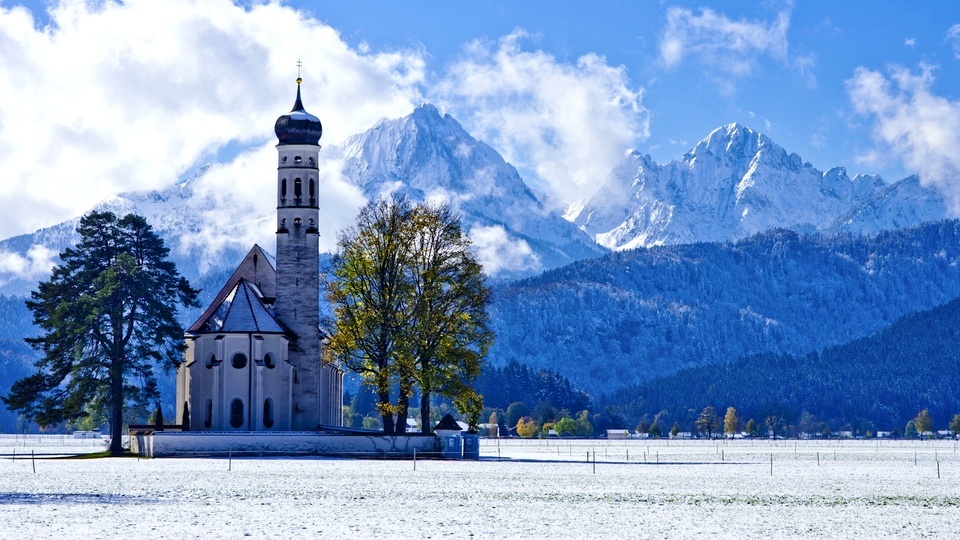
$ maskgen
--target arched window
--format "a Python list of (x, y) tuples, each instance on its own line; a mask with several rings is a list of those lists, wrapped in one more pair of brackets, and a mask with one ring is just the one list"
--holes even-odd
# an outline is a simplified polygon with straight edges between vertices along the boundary
[(190, 413), (189, 402), (185, 401), (183, 404), (183, 412), (181, 420), (181, 427), (182, 431), (190, 431)]
[(295, 184), (294, 191), (294, 195), (297, 199), (302, 197), (302, 181), (300, 178), (296, 178), (294, 182)]
[(315, 198), (315, 181), (314, 179), (310, 179), (309, 184), (309, 196), (311, 200)]
[(285, 178), (281, 180), (281, 197), (286, 197), (287, 193), (287, 181)]
[(241, 369), (247, 366), (247, 358), (245, 354), (241, 353), (237, 353), (233, 355), (231, 363), (234, 368)]
[(244, 411), (243, 400), (236, 398), (231, 401), (230, 410), (230, 418), (229, 422), (232, 427), (237, 428), (241, 428), (244, 424)]
[(276, 361), (272, 353), (266, 353), (264, 357), (264, 363), (267, 368), (272, 369), (276, 367)]
[(207, 369), (213, 369), (211, 368), (215, 365), (216, 359), (215, 354), (211, 353), (207, 358), (206, 362), (204, 364)]
[(205, 404), (204, 423), (204, 427), (209, 430), (212, 426), (213, 404), (212, 399), (207, 399)]
[(264, 427), (268, 428), (272, 428), (274, 424), (274, 411), (273, 402), (271, 398), (267, 398), (264, 402), (263, 407), (263, 423)]

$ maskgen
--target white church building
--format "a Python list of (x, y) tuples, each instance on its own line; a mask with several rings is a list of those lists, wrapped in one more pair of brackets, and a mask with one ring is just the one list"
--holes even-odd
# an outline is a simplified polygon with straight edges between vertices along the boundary
[(342, 372), (337, 366), (324, 364), (321, 357), (322, 335), (319, 325), (318, 157), (322, 132), (321, 120), (303, 110), (300, 92), (301, 79), (297, 79), (297, 97), (292, 112), (279, 117), (274, 127), (278, 142), (276, 258), (272, 258), (255, 244), (200, 318), (186, 330), (186, 352), (177, 372), (177, 418), (190, 432), (316, 431), (324, 426), (342, 426)]

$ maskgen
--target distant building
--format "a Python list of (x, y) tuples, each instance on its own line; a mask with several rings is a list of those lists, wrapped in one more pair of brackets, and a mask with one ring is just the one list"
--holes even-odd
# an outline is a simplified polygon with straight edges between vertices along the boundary
[(277, 254), (275, 262), (255, 244), (203, 314), (186, 332), (187, 348), (177, 374), (177, 419), (194, 431), (311, 431), (323, 426), (342, 426), (342, 370), (321, 362), (322, 334), (319, 327), (318, 158), (322, 128), (320, 120), (303, 109), (298, 78), (296, 100), (292, 112), (279, 117), (274, 127), (278, 138), (277, 211)]

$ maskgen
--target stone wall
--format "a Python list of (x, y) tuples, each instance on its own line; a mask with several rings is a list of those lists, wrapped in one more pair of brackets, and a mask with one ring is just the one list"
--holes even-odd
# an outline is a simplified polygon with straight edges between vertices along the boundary
[(416, 453), (424, 455), (440, 452), (437, 436), (431, 434), (399, 435), (394, 436), (353, 434), (346, 435), (321, 434), (306, 432), (202, 433), (198, 432), (132, 432), (130, 436), (131, 451), (145, 457), (190, 457), (236, 455), (314, 455), (356, 457), (409, 457)]

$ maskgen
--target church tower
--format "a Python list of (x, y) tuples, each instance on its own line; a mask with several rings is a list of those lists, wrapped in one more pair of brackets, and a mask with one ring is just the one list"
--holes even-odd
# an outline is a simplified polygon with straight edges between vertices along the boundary
[(294, 367), (293, 390), (293, 430), (314, 430), (320, 424), (330, 424), (331, 420), (321, 397), (322, 390), (327, 386), (321, 361), (319, 319), (319, 240), (317, 224), (319, 216), (317, 196), (319, 140), (323, 132), (320, 119), (304, 111), (299, 88), (302, 80), (298, 77), (296, 101), (291, 112), (278, 118), (275, 125), (275, 132), (278, 137), (276, 291), (275, 316), (295, 337), (290, 344), (289, 361)]
[(323, 364), (321, 355), (322, 335), (319, 326), (319, 248), (318, 159), (322, 127), (318, 118), (306, 112), (302, 106), (299, 77), (294, 110), (278, 118), (274, 126), (278, 141), (276, 266), (270, 264), (270, 257), (258, 246), (254, 246), (205, 312), (186, 332), (186, 350), (177, 375), (177, 416), (186, 430), (200, 431), (313, 431), (322, 426), (342, 426), (342, 371), (336, 366)]

